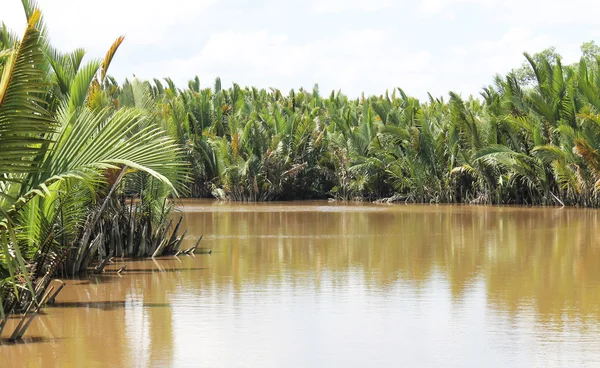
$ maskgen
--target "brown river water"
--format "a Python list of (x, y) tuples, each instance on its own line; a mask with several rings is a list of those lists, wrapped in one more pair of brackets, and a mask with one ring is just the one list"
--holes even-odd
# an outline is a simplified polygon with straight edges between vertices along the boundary
[(55, 304), (34, 320), (22, 343), (0, 345), (0, 367), (393, 367), (600, 367), (600, 244), (599, 211), (578, 209), (352, 204), (305, 202), (259, 204), (227, 204), (208, 201), (185, 201), (181, 210), (189, 237), (183, 247), (189, 247), (202, 234), (201, 248), (212, 248), (212, 254), (127, 262), (127, 271), (119, 276), (115, 271), (124, 263), (119, 260), (102, 275), (69, 282)]

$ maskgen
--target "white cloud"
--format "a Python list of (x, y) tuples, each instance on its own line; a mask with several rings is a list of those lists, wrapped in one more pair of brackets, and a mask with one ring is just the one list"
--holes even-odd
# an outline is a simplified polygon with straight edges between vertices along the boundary
[(318, 13), (335, 13), (349, 11), (355, 11), (372, 12), (380, 10), (394, 6), (394, 0), (371, 0), (367, 1), (363, 0), (314, 0), (311, 7)]
[(22, 6), (20, 1), (15, 1), (9, 0), (8, 2), (4, 1), (2, 5), (2, 13), (0, 16), (0, 22), (4, 22), (9, 28), (18, 33), (21, 33), (22, 29), (26, 24), (25, 17)]
[[(443, 62), (438, 66), (437, 83), (457, 92), (463, 92), (463, 95), (478, 94), (483, 86), (491, 84), (494, 74), (504, 74), (515, 68), (519, 67), (525, 60), (523, 55), (525, 51), (532, 53), (538, 52), (553, 44), (550, 38), (542, 34), (537, 34), (530, 29), (516, 27), (508, 29), (500, 38), (494, 40), (487, 40), (471, 42), (451, 47), (443, 58)], [(575, 62), (579, 56), (578, 44), (561, 44), (556, 46), (558, 51), (563, 57), (565, 63)]]
[(568, 1), (560, 0), (550, 0), (542, 2), (531, 0), (526, 1), (512, 0), (501, 1), (497, 0), (503, 9), (501, 20), (507, 22), (518, 22), (522, 24), (528, 23), (531, 26), (538, 25), (564, 25), (571, 24), (578, 25), (589, 24), (596, 25), (600, 16), (600, 6), (597, 0), (572, 0)]
[(470, 4), (478, 6), (488, 6), (494, 3), (496, 0), (421, 0), (419, 4), (419, 10), (425, 15), (448, 14), (453, 14), (452, 8), (460, 4)]
[(600, 7), (597, 0), (548, 0), (544, 1), (534, 0), (420, 0), (419, 10), (425, 15), (442, 15), (448, 12), (453, 12), (457, 5), (463, 4), (472, 7), (478, 7), (488, 9), (496, 19), (505, 23), (516, 25), (526, 25), (530, 26), (537, 25), (591, 24), (596, 25), (600, 16)]
[[(309, 89), (317, 81), (323, 92), (340, 89), (351, 96), (356, 97), (363, 91), (369, 94), (382, 94), (387, 89), (402, 87), (408, 93), (423, 98), (428, 91), (437, 96), (444, 95), (451, 90), (468, 95), (477, 95), (483, 86), (490, 84), (494, 75), (498, 73), (502, 74), (522, 64), (524, 51), (537, 52), (553, 44), (551, 38), (527, 28), (512, 27), (497, 39), (467, 42), (442, 49), (422, 50), (412, 50), (401, 45), (402, 35), (394, 30), (366, 29), (340, 33), (323, 39), (302, 43), (293, 43), (287, 35), (274, 33), (265, 30), (251, 33), (231, 31), (213, 34), (200, 53), (188, 59), (176, 59), (156, 64), (145, 65), (144, 77), (157, 76), (156, 70), (166, 70), (181, 86), (194, 75), (199, 75), (205, 86), (210, 85), (215, 77), (222, 76), (224, 83), (236, 82), (242, 85), (253, 85), (265, 88), (276, 87), (285, 91), (302, 86)], [(575, 62), (578, 56), (577, 43), (556, 45), (566, 62)]]
[[(310, 88), (318, 82), (323, 92), (340, 89), (351, 96), (357, 96), (363, 91), (369, 94), (381, 94), (388, 88), (398, 86), (422, 98), (428, 90), (438, 96), (452, 90), (466, 94), (477, 94), (482, 86), (490, 83), (494, 74), (506, 72), (524, 62), (522, 51), (536, 52), (554, 44), (567, 62), (574, 62), (579, 56), (578, 46), (583, 42), (597, 37), (600, 9), (595, 0), (548, 1), (542, 4), (537, 0), (421, 0), (412, 5), (396, 0), (310, 0), (302, 2), (266, 0), (251, 2), (224, 0), (107, 0), (101, 3), (78, 0), (38, 0), (46, 19), (54, 45), (63, 50), (85, 47), (91, 56), (100, 58), (118, 35), (126, 34), (126, 41), (112, 66), (111, 73), (120, 79), (133, 73), (142, 78), (171, 77), (182, 87), (195, 75), (199, 75), (205, 87), (211, 85), (215, 76), (221, 76), (225, 84), (233, 82), (261, 87), (275, 87), (285, 91), (300, 87)], [(19, 0), (0, 0), (2, 4), (0, 19), (6, 21), (13, 29), (21, 31), (25, 23)], [(353, 25), (364, 29), (347, 30)], [(313, 15), (315, 22), (305, 23)], [(315, 12), (327, 14), (315, 17)]]
[[(71, 49), (84, 46), (92, 51), (105, 51), (118, 35), (126, 35), (127, 43), (133, 45), (141, 45), (156, 44), (167, 40), (172, 33), (166, 31), (199, 15), (219, 0), (171, 0), (167, 2), (162, 0), (104, 0), (91, 6), (88, 1), (76, 0), (37, 0), (41, 9), (52, 38), (53, 44), (64, 49)], [(1, 0), (8, 3), (2, 5), (2, 19), (16, 32), (26, 25), (20, 1), (16, 0)]]
[(166, 70), (180, 83), (186, 81), (197, 73), (205, 83), (212, 83), (213, 77), (222, 76), (225, 82), (235, 82), (246, 85), (255, 85), (261, 87), (276, 87), (284, 90), (300, 87), (311, 88), (313, 83), (318, 82), (323, 91), (340, 88), (346, 93), (357, 96), (364, 90), (371, 93), (383, 93), (387, 87), (413, 84), (428, 77), (425, 72), (429, 62), (429, 53), (422, 51), (407, 50), (398, 44), (399, 37), (395, 32), (377, 29), (366, 29), (340, 33), (323, 39), (300, 43), (291, 42), (287, 35), (274, 33), (265, 30), (256, 32), (236, 32), (230, 31), (213, 34), (200, 53), (188, 59), (177, 59), (145, 66), (144, 77), (156, 74), (156, 70)]

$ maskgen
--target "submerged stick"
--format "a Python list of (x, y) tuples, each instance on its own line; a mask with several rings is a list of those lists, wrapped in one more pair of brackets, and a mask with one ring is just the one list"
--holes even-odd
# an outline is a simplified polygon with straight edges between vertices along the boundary
[(203, 234), (198, 240), (194, 246), (186, 251), (186, 254), (196, 253), (195, 252), (198, 247), (200, 243), (203, 238)]
[(62, 282), (62, 284), (50, 298), (48, 299), (47, 304), (49, 305), (53, 305), (57, 296), (67, 284), (64, 282)]
[(119, 274), (124, 271), (126, 270), (127, 266), (127, 264), (124, 265), (124, 266), (120, 268), (117, 272), (117, 274)]
[(103, 272), (105, 267), (112, 258), (112, 250), (104, 259), (101, 264), (100, 264), (96, 266), (93, 272), (93, 274), (99, 274)]
[(183, 219), (181, 216), (175, 227), (168, 241), (168, 250), (166, 250), (170, 253), (172, 252), (173, 248), (172, 248), (175, 243), (175, 241), (177, 237), (177, 232), (178, 232)]
[(179, 250), (182, 242), (184, 239), (187, 232), (187, 229), (186, 229), (181, 236), (182, 237), (177, 238), (174, 245), (172, 246), (171, 251)]
[(564, 208), (565, 206), (564, 202), (559, 199), (554, 193), (550, 192), (551, 196), (561, 205), (561, 208)]
[(2, 320), (0, 320), (0, 335), (1, 335), (8, 321), (8, 317), (11, 312), (16, 304), (16, 300), (14, 300), (10, 305), (10, 306), (6, 311), (6, 315), (4, 319)]
[(27, 322), (21, 329), (18, 334), (17, 339), (21, 339), (30, 325), (41, 309), (42, 305), (43, 305), (54, 288), (55, 287), (51, 287), (44, 295), (40, 303), (32, 314)]
[[(157, 230), (157, 241), (167, 240), (166, 238), (168, 230), (169, 231), (170, 230), (172, 223), (173, 220), (170, 220), (168, 224), (162, 230), (162, 232), (160, 228)], [(168, 240), (167, 242), (163, 248), (163, 249), (167, 247), (169, 245)], [(160, 248), (160, 241), (159, 244), (156, 249), (158, 249), (159, 246)]]
[(154, 259), (155, 257), (160, 256), (167, 245), (167, 240), (166, 238), (162, 240), (157, 248), (154, 252), (151, 257), (152, 258)]
[(9, 339), (11, 342), (16, 340), (22, 327), (25, 322), (27, 316), (34, 305), (36, 301), (32, 301), (29, 305), (22, 317), (19, 323), (13, 332), (13, 333)]

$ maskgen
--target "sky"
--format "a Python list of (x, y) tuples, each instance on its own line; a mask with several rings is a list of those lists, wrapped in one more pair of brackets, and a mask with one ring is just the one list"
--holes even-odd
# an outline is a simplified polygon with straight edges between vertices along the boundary
[[(523, 51), (534, 53), (554, 45), (567, 64), (580, 58), (579, 46), (584, 42), (594, 40), (600, 44), (600, 2), (596, 0), (244, 0), (106, 0), (99, 2), (76, 0), (38, 0), (54, 46), (64, 51), (85, 47), (88, 58), (101, 58), (119, 35), (126, 37), (108, 72), (120, 81), (134, 76), (145, 79), (171, 77), (181, 89), (196, 75), (204, 88), (212, 86), (216, 77), (221, 77), (224, 87), (233, 84), (263, 88), (278, 88), (284, 92), (301, 87), (311, 89), (317, 82), (322, 95), (337, 89), (355, 98), (362, 93), (380, 95), (398, 86), (412, 96), (424, 98), (428, 92), (437, 97), (453, 91), (465, 96), (478, 95), (482, 88), (492, 83), (494, 75), (508, 72), (524, 63)], [(19, 34), (24, 30), (25, 20), (20, 0), (0, 0), (0, 21)]]

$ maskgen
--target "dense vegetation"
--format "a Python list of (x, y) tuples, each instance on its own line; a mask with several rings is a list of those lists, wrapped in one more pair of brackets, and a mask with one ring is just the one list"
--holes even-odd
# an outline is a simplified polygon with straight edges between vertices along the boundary
[(480, 99), (465, 99), (451, 92), (448, 101), (430, 96), (424, 103), (408, 96), (400, 89), (384, 95), (351, 99), (337, 91), (324, 98), (316, 87), (311, 91), (291, 91), (286, 95), (275, 89), (242, 88), (235, 84), (229, 89), (223, 89), (218, 79), (213, 88), (201, 89), (198, 77), (184, 90), (177, 89), (171, 81), (127, 82), (121, 87), (112, 81), (115, 98), (133, 96), (140, 83), (149, 91), (168, 129), (185, 148), (193, 170), (192, 196), (213, 196), (221, 199), (254, 201), (259, 200), (324, 198), (355, 199), (389, 198), (411, 202), (451, 202), (508, 204), (597, 206), (600, 159), (597, 149), (600, 143), (600, 96), (599, 49), (592, 41), (583, 45), (583, 57), (578, 64), (564, 66), (553, 48), (532, 56), (525, 54), (527, 63), (503, 77), (497, 75), (493, 85), (483, 89)]
[[(11, 33), (3, 26), (0, 30), (0, 334), (5, 324), (4, 313), (34, 308), (50, 297), (48, 287), (55, 274), (72, 275), (91, 269), (100, 272), (112, 256), (147, 256), (171, 252), (180, 242), (169, 232), (168, 199), (184, 189), (188, 165), (184, 162), (182, 149), (161, 126), (155, 115), (154, 105), (144, 104), (143, 96), (136, 96), (136, 103), (123, 101), (118, 109), (105, 85), (107, 69), (123, 38), (118, 38), (102, 60), (82, 61), (85, 53), (82, 49), (63, 54), (49, 44), (39, 10), (29, 0), (22, 0), (28, 22), (24, 34), (20, 37)], [(127, 205), (126, 196), (137, 199), (135, 205)], [(18, 338), (24, 331), (17, 328), (12, 336)]]
[(197, 77), (184, 89), (178, 89), (171, 80), (129, 81), (120, 84), (106, 72), (124, 38), (118, 38), (102, 60), (83, 62), (85, 50), (62, 53), (50, 46), (39, 12), (30, 0), (22, 0), (29, 24), (21, 37), (0, 28), (0, 331), (4, 310), (18, 310), (42, 299), (52, 274), (72, 275), (93, 268), (100, 270), (112, 256), (146, 256), (175, 251), (178, 238), (170, 234), (169, 198), (180, 194), (240, 201), (257, 201), (319, 198), (400, 200), (407, 202), (439, 202), (598, 206), (600, 181), (600, 50), (593, 42), (584, 44), (581, 62), (565, 66), (553, 48), (532, 56), (525, 54), (527, 63), (482, 90), (481, 98), (465, 98), (451, 92), (448, 100), (431, 96), (423, 103), (398, 89), (384, 95), (352, 99), (337, 91), (323, 97), (317, 88), (288, 92), (234, 86), (224, 90), (218, 78), (212, 88), (202, 88)]

